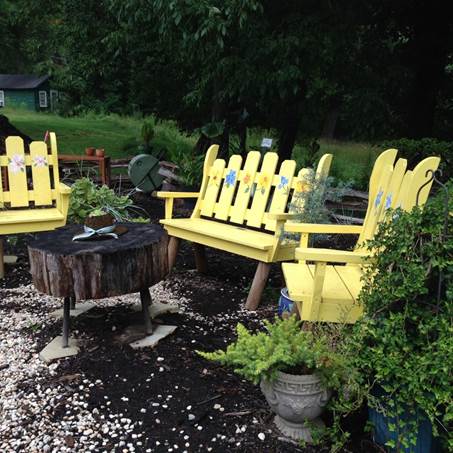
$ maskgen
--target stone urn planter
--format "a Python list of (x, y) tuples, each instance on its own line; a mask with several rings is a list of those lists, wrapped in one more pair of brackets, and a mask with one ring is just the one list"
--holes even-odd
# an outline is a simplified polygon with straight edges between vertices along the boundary
[(314, 425), (322, 428), (325, 425), (319, 417), (330, 398), (331, 392), (323, 387), (318, 376), (314, 374), (310, 375), (295, 375), (279, 372), (276, 379), (272, 382), (262, 379), (260, 386), (262, 391), (265, 396), (267, 401), (271, 408), (276, 414), (274, 421), (279, 430), (287, 437), (297, 440), (303, 440), (307, 442), (312, 442), (312, 437), (310, 427)]

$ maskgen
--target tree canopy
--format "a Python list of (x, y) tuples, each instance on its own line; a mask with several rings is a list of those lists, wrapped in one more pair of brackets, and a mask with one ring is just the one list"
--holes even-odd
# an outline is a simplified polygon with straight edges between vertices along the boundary
[(88, 109), (127, 113), (134, 112), (153, 113), (178, 120), (183, 127), (194, 128), (211, 121), (225, 121), (234, 125), (245, 111), (249, 124), (275, 128), (279, 135), (279, 149), (284, 156), (289, 155), (296, 137), (318, 137), (322, 135), (371, 140), (403, 136), (414, 138), (432, 136), (450, 139), (453, 135), (451, 126), (453, 98), (453, 27), (445, 2), (424, 0), (395, 2), (388, 0), (353, 1), (311, 0), (227, 0), (88, 0), (82, 4), (74, 0), (0, 0), (0, 39), (3, 45), (0, 72), (38, 72), (51, 74), (67, 98), (62, 108), (69, 114)]

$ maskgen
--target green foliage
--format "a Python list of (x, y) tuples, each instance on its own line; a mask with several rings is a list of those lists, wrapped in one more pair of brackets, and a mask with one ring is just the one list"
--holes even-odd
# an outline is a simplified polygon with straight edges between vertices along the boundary
[(133, 205), (129, 197), (116, 195), (114, 191), (105, 186), (98, 187), (88, 178), (81, 178), (72, 185), (72, 189), (68, 214), (68, 221), (75, 223), (82, 223), (89, 214), (96, 211), (100, 211), (109, 213), (113, 215), (117, 221), (124, 221), (130, 218), (128, 211)]
[(316, 372), (330, 388), (338, 388), (346, 370), (343, 366), (342, 357), (335, 352), (335, 348), (326, 335), (322, 335), (317, 332), (301, 330), (300, 320), (293, 316), (283, 320), (276, 319), (273, 323), (264, 321), (266, 332), (250, 333), (240, 322), (237, 326), (238, 339), (228, 346), (226, 351), (206, 352), (196, 351), (203, 357), (230, 367), (237, 373), (256, 384), (263, 378), (273, 380), (279, 371), (297, 374), (310, 374)]
[(441, 158), (440, 168), (442, 172), (441, 178), (445, 181), (449, 180), (453, 176), (452, 172), (453, 164), (453, 142), (442, 141), (434, 138), (411, 139), (405, 138), (400, 138), (402, 139), (390, 140), (383, 143), (381, 147), (388, 148), (394, 148), (398, 149), (400, 155), (408, 160), (409, 169), (411, 168), (423, 159), (432, 156), (437, 156)]
[[(360, 401), (367, 394), (369, 404), (397, 421), (390, 427), (397, 435), (396, 450), (415, 443), (414, 425), (419, 417), (426, 416), (431, 420), (435, 432), (445, 439), (450, 450), (453, 446), (453, 438), (446, 428), (453, 418), (451, 402), (452, 375), (450, 365), (453, 361), (453, 331), (451, 322), (453, 311), (453, 295), (451, 284), (453, 273), (453, 253), (452, 222), (453, 198), (450, 184), (449, 195), (449, 206), (445, 207), (445, 193), (441, 189), (436, 198), (426, 205), (422, 212), (418, 207), (409, 213), (398, 210), (391, 212), (387, 222), (381, 224), (375, 237), (368, 245), (369, 249), (377, 252), (365, 273), (363, 288), (359, 298), (364, 307), (364, 316), (354, 326), (345, 349), (357, 378), (356, 388), (362, 388), (367, 391), (358, 396)], [(374, 397), (377, 385), (384, 390), (384, 396), (378, 398)], [(339, 412), (349, 407), (346, 400), (342, 408), (338, 402), (337, 408)], [(405, 419), (401, 416), (404, 411), (412, 414), (412, 418)]]
[(90, 212), (88, 216), (90, 217), (94, 217), (106, 215), (108, 213), (105, 210), (97, 208)]
[(154, 138), (155, 134), (155, 122), (154, 118), (151, 117), (144, 121), (141, 130), (141, 136), (146, 149), (148, 149), (150, 145), (152, 139)]

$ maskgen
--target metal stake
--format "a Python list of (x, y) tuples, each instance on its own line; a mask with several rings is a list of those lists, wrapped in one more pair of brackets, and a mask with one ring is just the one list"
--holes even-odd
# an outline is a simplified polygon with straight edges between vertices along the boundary
[(70, 309), (73, 310), (76, 308), (76, 301), (75, 296), (71, 296), (70, 299)]
[(67, 348), (69, 344), (69, 336), (70, 318), (71, 298), (69, 297), (65, 297), (64, 299), (63, 316), (63, 325), (62, 346), (63, 348)]
[(152, 301), (149, 289), (145, 289), (145, 290), (140, 291), (140, 295), (142, 308), (142, 311), (144, 319), (145, 327), (145, 331), (146, 335), (150, 335), (153, 333), (153, 329), (150, 314), (149, 308), (150, 308)]

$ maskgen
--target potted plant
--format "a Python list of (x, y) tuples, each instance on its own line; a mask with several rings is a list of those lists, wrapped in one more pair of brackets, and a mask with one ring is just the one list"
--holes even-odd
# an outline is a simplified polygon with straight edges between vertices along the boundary
[(322, 427), (323, 423), (319, 417), (329, 400), (332, 390), (341, 387), (342, 376), (346, 371), (343, 367), (342, 357), (335, 350), (335, 345), (330, 342), (328, 336), (315, 331), (301, 330), (300, 323), (294, 315), (284, 320), (277, 319), (273, 322), (265, 321), (266, 332), (251, 333), (240, 323), (237, 327), (238, 340), (228, 346), (226, 351), (219, 350), (215, 352), (197, 352), (205, 358), (232, 367), (235, 372), (256, 384), (260, 383), (261, 389), (272, 410), (276, 413), (275, 424), (283, 434), (291, 438), (309, 442), (313, 441), (312, 427)]
[(374, 424), (374, 440), (396, 451), (428, 453), (436, 451), (439, 438), (446, 443), (446, 449), (453, 451), (453, 438), (447, 427), (453, 416), (451, 365), (453, 361), (452, 309), (453, 295), (448, 285), (453, 275), (452, 255), (453, 251), (452, 226), (453, 199), (450, 186), (448, 203), (443, 191), (422, 210), (418, 208), (409, 213), (399, 210), (391, 212), (387, 221), (381, 225), (375, 238), (368, 244), (371, 250), (377, 251), (365, 274), (364, 285), (359, 298), (364, 307), (364, 317), (356, 323), (348, 342), (352, 367), (359, 373), (362, 387), (367, 388), (370, 419)]

